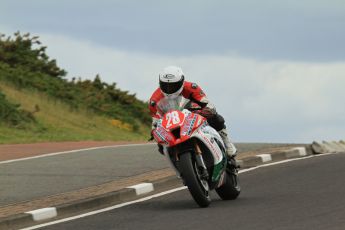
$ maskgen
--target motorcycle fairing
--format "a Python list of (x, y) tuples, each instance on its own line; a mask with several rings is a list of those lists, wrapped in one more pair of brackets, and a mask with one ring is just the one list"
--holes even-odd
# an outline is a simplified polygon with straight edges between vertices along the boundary
[[(222, 140), (220, 136), (216, 130), (211, 127), (207, 125), (203, 125), (197, 130), (198, 131), (193, 133), (192, 137), (194, 137), (198, 139), (203, 143), (211, 150), (210, 152), (213, 156), (214, 162), (214, 166), (212, 174), (212, 180), (213, 182), (217, 181), (221, 178), (222, 174), (224, 176), (226, 165), (226, 158), (222, 149), (224, 149), (224, 145)], [(221, 179), (219, 187), (222, 183), (223, 183)], [(220, 145), (217, 143), (219, 143), (223, 146), (218, 146)]]
[(186, 141), (190, 139), (193, 132), (201, 126), (206, 120), (205, 118), (200, 115), (192, 113), (188, 110), (178, 111), (175, 110), (167, 113), (164, 115), (162, 121), (152, 133), (155, 138), (159, 144), (165, 145), (169, 147), (172, 147)]
[(218, 144), (219, 142), (223, 144), (223, 142), (220, 136), (216, 130), (209, 126), (205, 125), (203, 125), (197, 130), (198, 131), (193, 133), (192, 137), (195, 137), (202, 141), (211, 151), (212, 149), (211, 153), (213, 154), (215, 161), (214, 163), (216, 164), (220, 163), (223, 159), (224, 158), (222, 150)]
[(174, 140), (174, 138), (171, 133), (167, 132), (162, 126), (158, 126), (152, 133), (155, 139), (158, 143), (163, 145), (167, 145)]
[[(213, 160), (213, 169), (211, 175), (210, 182), (215, 183), (215, 187), (219, 187), (223, 184), (226, 165), (226, 158), (224, 154), (224, 144), (219, 134), (216, 130), (209, 126), (206, 119), (200, 115), (196, 114), (184, 109), (183, 111), (175, 110), (168, 111), (162, 118), (161, 122), (158, 123), (157, 128), (153, 131), (153, 135), (158, 143), (163, 145), (165, 148), (179, 147), (181, 143), (191, 140), (195, 138), (202, 142), (210, 151), (208, 151), (212, 154)], [(194, 148), (192, 143), (191, 147)]]

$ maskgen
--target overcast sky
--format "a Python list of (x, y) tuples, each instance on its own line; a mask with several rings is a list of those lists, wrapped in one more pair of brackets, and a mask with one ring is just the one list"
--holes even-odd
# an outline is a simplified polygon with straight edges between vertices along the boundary
[(199, 83), (220, 112), (225, 117), (234, 141), (267, 142), (310, 142), (314, 140), (332, 140), (345, 139), (345, 44), (345, 1), (341, 0), (300, 0), (278, 1), (274, 0), (258, 1), (206, 1), (186, 0), (164, 1), (100, 0), (96, 1), (46, 0), (21, 1), (17, 0), (0, 0), (0, 32), (11, 34), (18, 30), (39, 35), (44, 44), (48, 46), (48, 55), (57, 59), (59, 65), (67, 70), (69, 78), (74, 77), (92, 78), (99, 73), (104, 80), (110, 83), (116, 82), (121, 89), (136, 93), (139, 98), (146, 101), (158, 84), (157, 79), (159, 71), (168, 65), (177, 65), (182, 67), (188, 80)]

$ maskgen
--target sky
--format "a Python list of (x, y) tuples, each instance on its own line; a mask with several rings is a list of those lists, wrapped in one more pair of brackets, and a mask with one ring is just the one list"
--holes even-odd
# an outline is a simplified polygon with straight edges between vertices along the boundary
[(118, 87), (136, 94), (138, 98), (147, 101), (152, 93), (158, 85), (158, 74), (165, 67), (171, 65), (181, 66), (185, 74), (186, 80), (198, 83), (216, 107), (219, 113), (224, 116), (234, 142), (272, 142), (309, 143), (313, 141), (345, 139), (345, 53), (345, 0), (293, 0), (287, 1), (267, 0), (259, 1), (207, 0), (203, 1), (191, 0), (160, 1), (108, 0), (32, 0), (28, 1), (12, 0), (0, 0), (0, 32), (10, 35), (19, 30), (39, 36), (45, 46), (50, 57), (57, 59), (58, 65), (67, 70), (68, 78), (77, 77), (93, 79), (97, 73), (108, 83), (116, 82)]

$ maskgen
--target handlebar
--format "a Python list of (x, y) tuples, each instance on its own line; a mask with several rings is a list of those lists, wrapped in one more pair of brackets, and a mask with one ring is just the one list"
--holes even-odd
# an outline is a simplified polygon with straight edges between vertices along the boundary
[(200, 108), (188, 108), (189, 111), (193, 112), (194, 111), (198, 111), (202, 110), (201, 106)]

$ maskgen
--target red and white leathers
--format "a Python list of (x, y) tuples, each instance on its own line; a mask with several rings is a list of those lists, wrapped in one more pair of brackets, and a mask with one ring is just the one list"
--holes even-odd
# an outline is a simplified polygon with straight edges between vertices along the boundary
[[(203, 108), (207, 106), (212, 106), (209, 108), (214, 109), (211, 104), (210, 104), (208, 99), (202, 90), (197, 84), (185, 81), (184, 82), (183, 88), (181, 94), (184, 98), (188, 99), (197, 104), (201, 107)], [(162, 117), (158, 110), (157, 107), (158, 102), (165, 97), (160, 88), (157, 88), (152, 95), (150, 99), (149, 105), (150, 113), (153, 119), (153, 123)]]
[[(197, 84), (186, 81), (184, 81), (182, 90), (180, 95), (187, 99), (188, 99), (197, 104), (202, 108), (201, 113), (207, 120), (210, 125), (218, 131), (224, 142), (227, 151), (226, 151), (229, 156), (232, 157), (236, 155), (236, 150), (235, 146), (231, 143), (229, 139), (227, 130), (226, 130), (224, 118), (216, 112), (216, 110), (212, 103), (211, 104), (206, 95), (203, 91)], [(149, 104), (150, 113), (153, 119), (152, 128), (155, 128), (155, 125), (158, 120), (161, 119), (161, 115), (158, 110), (157, 105), (159, 101), (165, 97), (163, 93), (160, 88), (157, 88), (152, 95), (150, 99)], [(207, 112), (203, 113), (203, 110)]]

